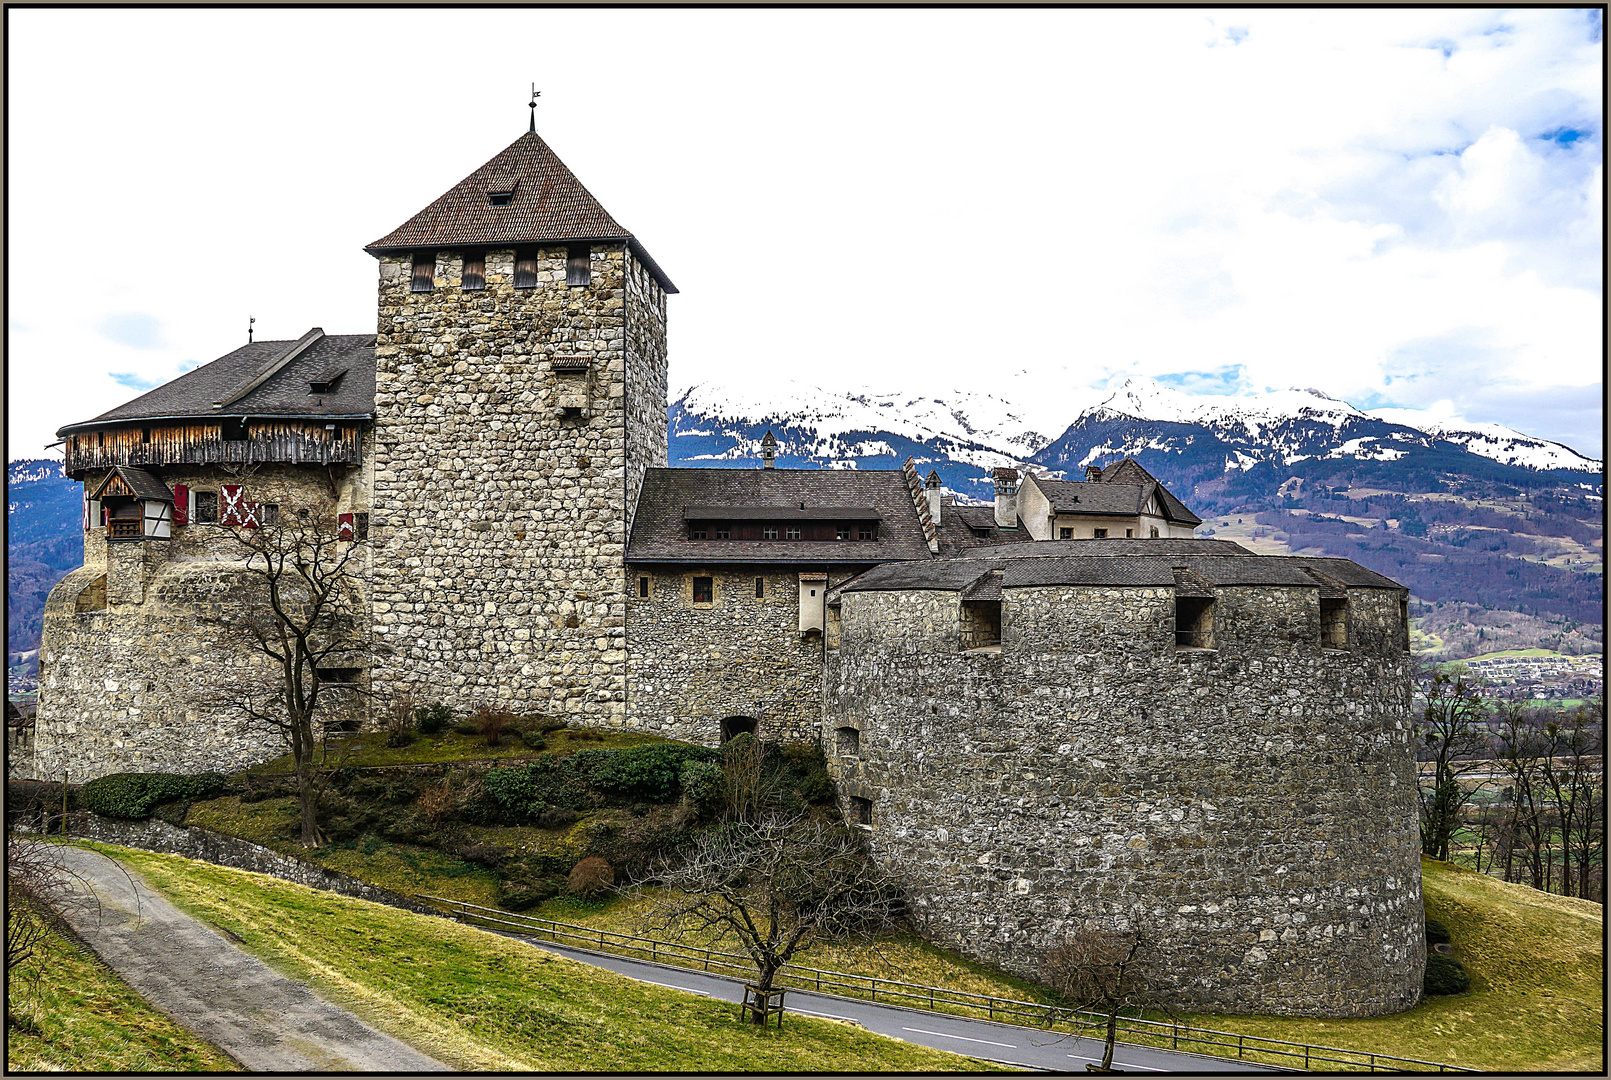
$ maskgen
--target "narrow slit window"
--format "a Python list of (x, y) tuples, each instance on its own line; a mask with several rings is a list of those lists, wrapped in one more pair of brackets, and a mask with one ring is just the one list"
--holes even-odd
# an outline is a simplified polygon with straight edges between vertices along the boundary
[(537, 284), (538, 272), (538, 254), (536, 249), (520, 249), (516, 254), (514, 272), (514, 287), (518, 289), (536, 288)]
[(370, 523), (370, 515), (367, 511), (354, 514), (354, 536), (356, 540), (365, 540), (369, 539)]
[(638, 579), (638, 598), (643, 599), (650, 598), (651, 593), (650, 578), (646, 576), (640, 576)]
[(1213, 649), (1213, 614), (1214, 602), (1212, 597), (1177, 595), (1175, 601), (1175, 633), (1177, 649)]
[(571, 245), (567, 252), (567, 286), (586, 286), (590, 284), (591, 277), (590, 258), (590, 247), (583, 245)]
[(1347, 647), (1347, 597), (1335, 598), (1320, 597), (1320, 635), (1322, 648), (1342, 649)]
[(759, 599), (765, 597), (765, 578), (759, 576), (755, 578), (755, 597)]
[(474, 291), (485, 290), (485, 252), (464, 254), (461, 287), (467, 291)]
[(713, 577), (694, 577), (693, 582), (693, 602), (697, 604), (713, 604)]
[(1134, 533), (1132, 528), (1127, 528), (1125, 532), (1126, 538), (1133, 538)]
[(436, 265), (435, 251), (423, 251), (414, 253), (412, 263), (411, 292), (430, 292), (434, 287), (434, 280)]

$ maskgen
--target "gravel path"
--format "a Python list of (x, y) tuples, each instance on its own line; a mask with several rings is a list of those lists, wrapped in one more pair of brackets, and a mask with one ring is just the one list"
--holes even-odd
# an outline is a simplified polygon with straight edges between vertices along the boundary
[(63, 859), (99, 901), (65, 913), (71, 925), (111, 967), (157, 1009), (216, 1045), (250, 1070), (275, 1072), (352, 1071), (400, 1073), (452, 1070), (314, 995), (306, 986), (284, 977), (241, 950), (212, 929), (180, 911), (119, 863), (98, 853), (78, 848), (62, 847)]

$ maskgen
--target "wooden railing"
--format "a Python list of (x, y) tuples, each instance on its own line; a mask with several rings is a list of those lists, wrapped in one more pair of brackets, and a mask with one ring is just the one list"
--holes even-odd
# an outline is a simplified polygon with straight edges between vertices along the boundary
[(106, 533), (109, 539), (140, 539), (143, 535), (143, 521), (138, 518), (112, 518), (108, 520)]
[[(1106, 1016), (1092, 1012), (884, 978), (790, 965), (779, 970), (774, 981), (789, 987), (894, 1004), (906, 1007), (1065, 1030), (1072, 1034), (1105, 1039)], [(1126, 1043), (1230, 1057), (1253, 1063), (1307, 1069), (1321, 1066), (1329, 1071), (1442, 1072), (1462, 1073), (1478, 1071), (1438, 1062), (1246, 1035), (1170, 1022), (1121, 1017), (1116, 1028)], [(637, 957), (660, 963), (749, 979), (756, 970), (747, 955), (703, 946), (694, 946), (505, 911), (418, 893), (413, 898), (438, 907), (459, 920), (515, 932), (604, 953)]]

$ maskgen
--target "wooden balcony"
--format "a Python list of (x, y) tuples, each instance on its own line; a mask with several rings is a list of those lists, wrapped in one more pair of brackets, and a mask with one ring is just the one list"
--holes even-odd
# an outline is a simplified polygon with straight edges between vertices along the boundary
[(78, 480), (84, 472), (120, 465), (153, 466), (172, 465), (284, 463), (326, 465), (357, 465), (361, 463), (362, 425), (349, 420), (327, 429), (322, 422), (278, 422), (248, 425), (243, 439), (225, 439), (220, 423), (121, 428), (68, 436), (64, 446), (64, 472)]
[(106, 535), (109, 540), (140, 540), (143, 536), (143, 520), (139, 518), (113, 518), (108, 521), (106, 528)]

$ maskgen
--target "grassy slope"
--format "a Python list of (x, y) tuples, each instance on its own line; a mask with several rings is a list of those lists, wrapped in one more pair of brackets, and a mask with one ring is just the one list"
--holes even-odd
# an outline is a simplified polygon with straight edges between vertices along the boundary
[(110, 970), (70, 940), (52, 933), (44, 939), (34, 960), (10, 975), (14, 1010), (26, 1023), (7, 1031), (7, 1070), (35, 1072), (214, 1072), (239, 1070), (237, 1064), (210, 1044), (155, 1010)]
[(1423, 888), (1429, 917), (1443, 921), (1451, 931), (1456, 955), (1472, 977), (1472, 989), (1465, 995), (1429, 998), (1413, 1009), (1393, 1016), (1337, 1020), (1206, 1016), (1198, 1018), (1205, 1026), (1281, 1039), (1371, 1050), (1492, 1071), (1604, 1071), (1603, 908), (1590, 902), (1554, 896), (1502, 882), (1450, 864), (1423, 859)]
[(267, 877), (170, 856), (94, 845), (126, 862), (180, 907), (239, 936), (248, 950), (374, 1024), (460, 1069), (551, 1071), (953, 1071), (991, 1068), (981, 1062), (884, 1038), (848, 1024), (791, 1015), (782, 1031), (758, 1032), (734, 1019), (734, 1006), (631, 980), (458, 924), (329, 894)]

